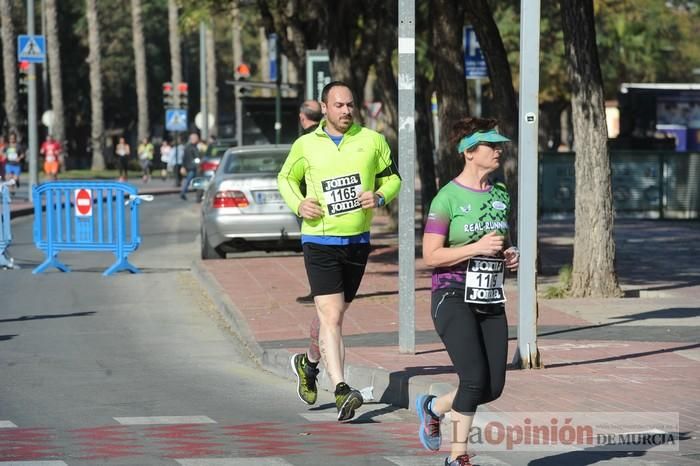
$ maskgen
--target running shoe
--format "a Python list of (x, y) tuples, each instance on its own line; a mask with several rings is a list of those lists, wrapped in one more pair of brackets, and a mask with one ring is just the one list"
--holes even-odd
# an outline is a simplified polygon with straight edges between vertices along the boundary
[(470, 461), (470, 455), (466, 454), (465, 455), (461, 455), (459, 456), (454, 460), (450, 462), (448, 456), (445, 460), (444, 466), (473, 466), (471, 462)]
[(336, 405), (338, 412), (338, 421), (344, 421), (352, 419), (355, 414), (355, 410), (359, 408), (363, 403), (363, 399), (361, 393), (357, 390), (353, 389), (344, 383), (340, 383), (336, 389), (335, 393)]
[(292, 369), (297, 378), (297, 392), (300, 399), (308, 405), (313, 405), (317, 399), (317, 376), (319, 372), (317, 368), (312, 367), (309, 363), (305, 353), (298, 353), (293, 355), (290, 361), (291, 363)]
[(421, 395), (416, 399), (415, 406), (419, 419), (420, 424), (418, 432), (421, 443), (425, 449), (432, 451), (438, 451), (441, 443), (440, 422), (440, 418), (433, 415), (428, 408), (430, 401), (436, 397), (432, 395)]

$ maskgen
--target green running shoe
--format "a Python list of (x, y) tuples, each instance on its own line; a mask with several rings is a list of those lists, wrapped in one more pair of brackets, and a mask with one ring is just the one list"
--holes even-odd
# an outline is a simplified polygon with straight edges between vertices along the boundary
[(309, 363), (306, 354), (298, 353), (293, 355), (290, 361), (293, 371), (297, 378), (297, 392), (300, 399), (308, 405), (313, 405), (317, 399), (317, 376), (319, 372), (317, 368), (312, 367)]
[(359, 408), (363, 403), (363, 399), (361, 394), (358, 390), (352, 389), (345, 383), (340, 383), (336, 389), (335, 393), (336, 405), (338, 412), (338, 421), (344, 421), (352, 419), (355, 414), (355, 410)]

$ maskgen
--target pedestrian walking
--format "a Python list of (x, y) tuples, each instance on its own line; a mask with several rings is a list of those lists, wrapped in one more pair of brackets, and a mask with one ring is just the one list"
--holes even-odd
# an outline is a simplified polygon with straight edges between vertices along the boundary
[(5, 150), (5, 174), (8, 182), (14, 180), (14, 184), (9, 185), (11, 191), (13, 194), (20, 185), (20, 179), (22, 164), (25, 158), (25, 150), (23, 145), (18, 141), (15, 133), (10, 133), (8, 141)]
[(153, 159), (154, 153), (154, 147), (148, 138), (144, 138), (138, 146), (137, 149), (137, 154), (142, 171), (142, 178), (144, 183), (146, 183), (150, 180), (151, 176), (151, 167)]
[[(305, 100), (300, 107), (299, 116), (299, 122), (302, 129), (302, 135), (310, 133), (316, 130), (323, 116), (320, 103), (315, 100)], [(301, 304), (314, 304), (314, 298), (310, 291), (307, 295), (297, 297), (296, 301)], [(311, 326), (312, 335), (315, 334), (317, 339), (319, 322), (317, 317), (313, 319)], [(306, 186), (303, 182), (300, 189), (304, 197), (306, 193)], [(314, 360), (318, 361), (321, 355), (314, 355)]]
[(7, 145), (5, 141), (5, 137), (0, 133), (0, 181), (5, 179), (5, 171), (6, 157), (5, 150)]
[(171, 152), (172, 148), (169, 143), (167, 139), (163, 139), (160, 148), (161, 174), (162, 181), (166, 181), (169, 171), (173, 171), (170, 163), (171, 157)]
[(171, 156), (175, 178), (175, 187), (181, 187), (183, 176), (183, 172), (187, 171), (182, 169), (182, 165), (184, 156), (185, 145), (182, 144), (182, 140), (179, 134), (176, 138), (174, 147), (171, 151)]
[(120, 137), (117, 144), (115, 148), (115, 154), (117, 158), (119, 171), (119, 181), (128, 181), (128, 165), (130, 154), (130, 146), (126, 142), (124, 137)]
[(438, 451), (441, 443), (440, 420), (449, 410), (452, 424), (451, 455), (445, 459), (445, 466), (471, 466), (467, 449), (469, 433), (477, 406), (497, 399), (503, 390), (506, 372), (508, 331), (503, 284), (505, 269), (516, 270), (519, 262), (518, 249), (510, 245), (508, 221), (510, 199), (504, 184), (492, 182), (488, 176), (500, 167), (503, 145), (510, 140), (497, 132), (495, 119), (466, 118), (454, 123), (453, 141), (464, 166), (460, 174), (441, 189), (432, 201), (423, 236), (423, 261), (433, 269), (432, 278), (431, 314), (435, 328), (443, 342), (459, 377), (459, 387), (444, 396), (420, 395), (415, 402), (419, 418), (419, 438), (425, 449)]
[[(305, 265), (320, 324), (319, 339), (320, 355), (333, 386), (339, 421), (352, 419), (363, 401), (359, 391), (351, 388), (344, 379), (344, 346), (342, 338), (343, 317), (356, 294), (363, 276), (370, 250), (370, 226), (374, 208), (382, 206), (397, 196), (401, 181), (392, 160), (389, 146), (382, 135), (353, 122), (355, 104), (351, 89), (344, 83), (336, 81), (325, 86), (322, 92), (322, 110), (325, 116), (316, 130), (300, 137), (295, 141), (278, 176), (278, 187), (286, 203), (302, 220), (302, 241)], [(301, 400), (310, 405), (315, 403), (317, 396), (317, 361), (309, 351), (305, 354), (295, 354), (290, 362), (298, 380), (297, 391)], [(303, 179), (307, 184), (307, 193), (303, 196), (300, 186)]]
[(196, 160), (199, 156), (199, 151), (198, 147), (199, 141), (199, 136), (195, 133), (191, 133), (189, 137), (189, 143), (185, 146), (184, 151), (181, 168), (182, 174), (185, 178), (182, 184), (180, 195), (181, 199), (187, 201), (187, 196), (186, 194), (189, 188), (189, 184), (196, 174)]

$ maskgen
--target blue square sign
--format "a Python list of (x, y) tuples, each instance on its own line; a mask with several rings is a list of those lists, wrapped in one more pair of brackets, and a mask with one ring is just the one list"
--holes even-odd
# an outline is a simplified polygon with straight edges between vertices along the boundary
[(32, 63), (44, 63), (46, 60), (46, 55), (45, 38), (41, 35), (18, 35), (18, 61), (20, 62), (24, 61)]
[(187, 110), (183, 109), (166, 109), (166, 131), (187, 131), (188, 127), (187, 122)]

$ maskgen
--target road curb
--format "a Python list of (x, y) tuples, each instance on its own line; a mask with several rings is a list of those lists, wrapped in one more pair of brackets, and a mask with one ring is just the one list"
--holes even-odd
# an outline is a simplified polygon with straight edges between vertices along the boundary
[[(352, 386), (372, 394), (372, 400), (411, 410), (418, 395), (428, 393), (440, 395), (457, 388), (450, 383), (437, 383), (431, 380), (430, 375), (416, 375), (405, 371), (393, 372), (380, 368), (375, 368), (345, 363), (345, 374), (348, 381)], [(262, 347), (255, 338), (243, 314), (233, 303), (229, 297), (210, 272), (205, 268), (200, 260), (194, 260), (191, 269), (194, 276), (200, 283), (214, 303), (217, 310), (234, 334), (245, 344), (254, 360), (264, 369), (285, 379), (296, 380), (290, 368), (290, 359), (293, 353), (286, 349), (267, 349)], [(334, 389), (325, 370), (321, 367), (318, 382), (318, 387), (332, 393)]]

